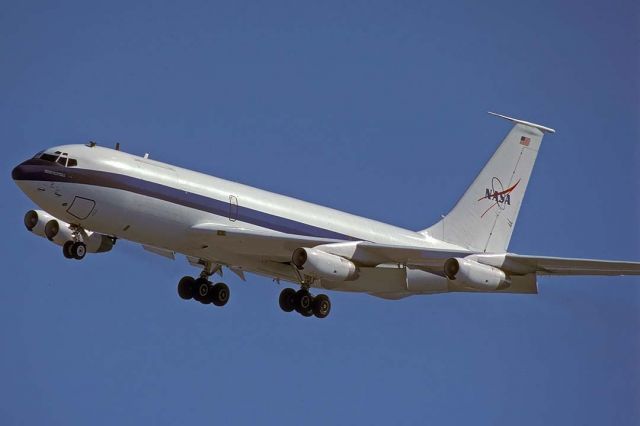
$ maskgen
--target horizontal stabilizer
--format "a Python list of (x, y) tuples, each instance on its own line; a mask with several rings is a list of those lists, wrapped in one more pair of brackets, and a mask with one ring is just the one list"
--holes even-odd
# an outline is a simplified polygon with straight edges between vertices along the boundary
[(487, 112), (491, 115), (499, 117), (505, 119), (514, 123), (521, 124), (526, 126), (535, 128), (545, 133), (555, 133), (555, 130), (551, 128), (530, 122), (518, 119), (513, 118), (508, 116), (492, 112)]

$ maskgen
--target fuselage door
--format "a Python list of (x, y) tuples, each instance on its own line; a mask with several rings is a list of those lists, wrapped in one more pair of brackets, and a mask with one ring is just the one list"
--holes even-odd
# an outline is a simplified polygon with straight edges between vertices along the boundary
[(67, 212), (76, 218), (82, 220), (87, 219), (94, 209), (96, 204), (94, 200), (78, 196), (75, 196), (73, 201), (67, 210)]
[(229, 198), (229, 216), (228, 216), (230, 221), (235, 222), (238, 218), (238, 200), (236, 196), (234, 195), (230, 195)]

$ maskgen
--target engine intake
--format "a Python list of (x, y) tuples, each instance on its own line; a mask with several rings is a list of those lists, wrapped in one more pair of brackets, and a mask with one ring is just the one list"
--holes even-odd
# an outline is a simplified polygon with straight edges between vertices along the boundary
[(24, 217), (24, 223), (26, 228), (31, 232), (39, 236), (44, 237), (45, 235), (45, 229), (46, 223), (50, 220), (54, 218), (47, 213), (41, 210), (29, 210)]
[(511, 280), (502, 269), (491, 266), (482, 264), (475, 261), (463, 258), (449, 258), (444, 265), (444, 274), (450, 280), (463, 287), (468, 287), (479, 290), (500, 290), (508, 288), (511, 284)]
[(298, 248), (293, 253), (292, 258), (292, 262), (298, 270), (302, 271), (306, 275), (329, 281), (346, 281), (358, 279), (358, 269), (354, 263), (345, 258), (324, 252), (314, 248)]
[(57, 244), (61, 245), (68, 241), (73, 239), (73, 234), (68, 224), (60, 221), (56, 219), (52, 219), (46, 223), (45, 228), (45, 237), (51, 241)]

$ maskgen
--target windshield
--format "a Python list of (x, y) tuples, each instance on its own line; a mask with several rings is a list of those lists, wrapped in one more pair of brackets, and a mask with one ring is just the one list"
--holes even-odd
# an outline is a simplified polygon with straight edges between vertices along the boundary
[(50, 162), (59, 164), (65, 167), (75, 167), (78, 163), (76, 159), (68, 157), (68, 153), (65, 153), (60, 151), (56, 151), (52, 154), (41, 151), (33, 157)]

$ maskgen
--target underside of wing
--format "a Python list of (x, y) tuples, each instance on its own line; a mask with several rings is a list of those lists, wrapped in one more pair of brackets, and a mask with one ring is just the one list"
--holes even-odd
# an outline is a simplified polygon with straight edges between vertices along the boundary
[(535, 272), (540, 275), (608, 275), (612, 276), (625, 275), (640, 275), (640, 262), (615, 261), (603, 260), (581, 259), (517, 255), (515, 254), (506, 254), (505, 268), (514, 269), (521, 273), (526, 273)]

